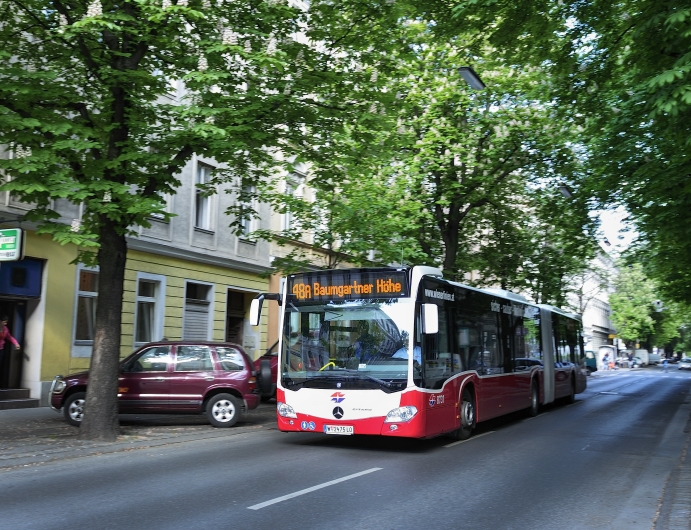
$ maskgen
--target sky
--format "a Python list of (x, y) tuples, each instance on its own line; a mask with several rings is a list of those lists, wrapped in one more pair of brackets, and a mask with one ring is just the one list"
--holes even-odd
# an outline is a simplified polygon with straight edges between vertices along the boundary
[[(614, 253), (617, 254), (625, 250), (630, 245), (636, 234), (633, 228), (627, 229), (627, 224), (625, 220), (627, 213), (623, 206), (613, 210), (602, 210), (598, 212), (601, 223), (600, 229), (602, 246), (610, 254)], [(609, 242), (609, 247), (605, 242), (605, 240)]]

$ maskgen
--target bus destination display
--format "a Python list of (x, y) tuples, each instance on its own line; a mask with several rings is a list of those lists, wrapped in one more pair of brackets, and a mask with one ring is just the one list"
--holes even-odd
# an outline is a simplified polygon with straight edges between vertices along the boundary
[(352, 271), (331, 273), (318, 272), (293, 275), (288, 277), (288, 292), (294, 295), (298, 301), (360, 300), (365, 299), (403, 297), (409, 295), (406, 271)]

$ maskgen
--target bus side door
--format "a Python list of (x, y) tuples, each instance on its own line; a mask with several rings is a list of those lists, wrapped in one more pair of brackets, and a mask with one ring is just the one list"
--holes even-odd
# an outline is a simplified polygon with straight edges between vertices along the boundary
[(426, 393), (426, 402), (425, 406), (426, 418), (426, 432), (427, 436), (434, 436), (446, 432), (450, 432), (456, 428), (456, 395), (454, 392), (455, 382), (449, 382), (443, 389)]

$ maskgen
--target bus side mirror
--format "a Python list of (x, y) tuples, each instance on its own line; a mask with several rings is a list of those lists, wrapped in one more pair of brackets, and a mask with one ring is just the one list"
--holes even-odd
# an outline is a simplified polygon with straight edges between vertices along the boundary
[(258, 295), (252, 300), (250, 308), (249, 321), (252, 326), (258, 326), (260, 321), (262, 308), (263, 303), (264, 299), (277, 301), (279, 305), (282, 305), (282, 298), (280, 294), (276, 293), (263, 293)]
[(438, 333), (439, 327), (438, 306), (434, 304), (422, 304), (422, 332), (425, 334), (434, 334)]
[(252, 326), (258, 326), (261, 317), (261, 313), (263, 300), (263, 296), (260, 296), (252, 300), (250, 308), (249, 321)]

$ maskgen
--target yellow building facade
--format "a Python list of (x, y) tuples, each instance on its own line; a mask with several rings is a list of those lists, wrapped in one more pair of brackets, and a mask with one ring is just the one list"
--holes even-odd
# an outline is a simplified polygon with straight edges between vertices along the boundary
[[(235, 342), (241, 344), (252, 358), (257, 358), (266, 346), (266, 324), (254, 329), (247, 321), (250, 303), (257, 293), (269, 290), (269, 280), (265, 274), (267, 267), (250, 260), (238, 261), (216, 256), (209, 252), (181, 252), (177, 249), (155, 244), (144, 245), (135, 238), (131, 240), (126, 266), (122, 315), (121, 358), (144, 343), (155, 340), (206, 340)], [(49, 386), (54, 376), (88, 370), (91, 356), (93, 323), (97, 301), (98, 270), (75, 263), (78, 249), (72, 245), (60, 245), (47, 236), (27, 230), (25, 257), (22, 261), (2, 263), (5, 275), (25, 279), (33, 290), (29, 295), (16, 292), (11, 287), (0, 293), (0, 310), (9, 317), (8, 328), (20, 342), (20, 351), (6, 344), (0, 367), (0, 387), (29, 389), (32, 398), (38, 399), (46, 406)]]

